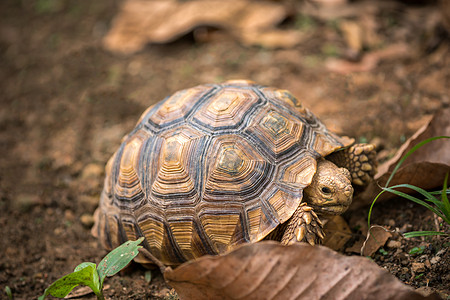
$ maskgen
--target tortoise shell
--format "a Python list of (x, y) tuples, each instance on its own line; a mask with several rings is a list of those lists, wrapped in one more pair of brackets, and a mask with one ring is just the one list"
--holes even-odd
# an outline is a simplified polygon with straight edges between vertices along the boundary
[[(202, 85), (180, 91), (151, 107), (144, 112), (134, 130), (124, 138), (123, 143), (107, 164), (105, 181), (99, 207), (95, 214), (96, 221), (93, 232), (107, 249), (111, 249), (126, 241), (145, 236), (143, 244), (154, 256), (167, 265), (175, 265), (206, 254), (218, 254), (229, 250), (238, 244), (262, 240), (279, 225), (287, 221), (301, 202), (303, 189), (310, 184), (316, 169), (316, 160), (354, 142), (350, 138), (339, 137), (328, 131), (323, 124), (288, 91), (260, 86), (248, 81), (229, 81), (222, 84)], [(143, 263), (150, 262), (138, 255), (137, 261)]]

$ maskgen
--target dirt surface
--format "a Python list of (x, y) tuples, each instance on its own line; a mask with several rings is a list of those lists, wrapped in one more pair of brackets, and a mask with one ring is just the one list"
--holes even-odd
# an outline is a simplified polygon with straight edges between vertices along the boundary
[[(286, 28), (308, 31), (307, 38), (294, 48), (269, 50), (261, 47), (243, 47), (224, 31), (217, 31), (210, 38), (200, 42), (191, 34), (167, 45), (150, 45), (137, 54), (127, 56), (115, 55), (103, 49), (101, 41), (121, 3), (108, 1), (45, 0), (25, 1), (5, 0), (0, 2), (0, 82), (1, 86), (0, 135), (0, 298), (6, 299), (5, 286), (11, 287), (14, 299), (30, 299), (38, 297), (48, 285), (84, 261), (99, 262), (106, 253), (90, 234), (91, 219), (102, 188), (105, 163), (119, 145), (122, 136), (131, 130), (145, 108), (178, 90), (199, 84), (237, 78), (251, 79), (259, 83), (290, 90), (335, 132), (355, 137), (360, 141), (372, 141), (378, 145), (380, 161), (389, 158), (401, 144), (436, 112), (449, 105), (450, 68), (449, 39), (441, 21), (440, 8), (437, 3), (425, 6), (416, 0), (414, 6), (392, 1), (371, 11), (371, 15), (357, 15), (350, 18), (359, 24), (369, 16), (376, 24), (373, 28), (379, 42), (362, 50), (362, 55), (397, 44), (405, 45), (407, 52), (400, 55), (385, 55), (377, 65), (363, 72), (333, 72), (325, 67), (332, 58), (349, 58), (340, 17), (330, 21), (298, 14), (281, 25)], [(425, 292), (436, 291), (444, 298), (450, 296), (450, 238), (434, 237), (408, 239), (395, 236), (374, 257), (375, 261), (406, 283)], [(449, 231), (449, 227), (423, 208), (401, 200), (377, 204), (372, 222), (405, 231), (439, 229)], [(144, 269), (136, 266), (106, 281), (106, 295), (112, 299), (166, 299), (175, 297), (165, 285), (160, 274), (154, 270), (151, 283), (144, 280)], [(367, 208), (345, 216), (353, 230), (354, 243), (365, 230)], [(417, 254), (409, 254), (414, 247), (419, 247)]]

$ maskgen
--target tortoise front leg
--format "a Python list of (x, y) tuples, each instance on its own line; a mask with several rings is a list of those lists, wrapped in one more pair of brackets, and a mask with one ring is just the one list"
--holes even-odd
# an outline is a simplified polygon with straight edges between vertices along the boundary
[(377, 166), (375, 146), (371, 144), (356, 144), (349, 147), (335, 152), (326, 157), (326, 159), (336, 164), (337, 166), (346, 168), (351, 174), (352, 179), (352, 183), (358, 185), (366, 185), (373, 180), (373, 176), (375, 175)]
[(301, 203), (296, 210), (291, 218), (287, 221), (288, 223), (286, 227), (283, 235), (281, 239), (281, 244), (288, 245), (297, 242), (307, 242), (312, 245), (321, 244), (324, 238), (323, 227), (322, 223), (311, 207), (307, 206), (306, 203)]

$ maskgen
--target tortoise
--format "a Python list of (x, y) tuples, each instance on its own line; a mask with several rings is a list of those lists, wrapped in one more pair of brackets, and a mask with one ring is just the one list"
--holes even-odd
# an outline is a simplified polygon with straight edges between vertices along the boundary
[[(106, 176), (99, 206), (95, 213), (95, 223), (92, 232), (108, 251), (126, 241), (145, 237), (143, 245), (156, 259), (168, 266), (174, 266), (206, 254), (214, 255), (228, 251), (243, 243), (250, 243), (272, 238), (286, 244), (297, 242), (320, 243), (324, 237), (321, 219), (343, 213), (352, 202), (353, 184), (362, 185), (370, 181), (375, 171), (375, 146), (368, 144), (355, 144), (354, 139), (339, 136), (327, 130), (323, 123), (306, 108), (288, 91), (259, 85), (251, 81), (234, 80), (218, 84), (206, 84), (179, 91), (147, 109), (142, 115), (133, 131), (125, 136), (121, 145), (106, 165)], [(140, 255), (134, 260), (145, 265), (154, 263), (148, 256)]]

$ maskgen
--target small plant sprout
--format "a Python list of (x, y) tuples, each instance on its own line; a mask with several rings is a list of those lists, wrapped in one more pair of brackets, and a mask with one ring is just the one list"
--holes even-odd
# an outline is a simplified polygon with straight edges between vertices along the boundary
[(415, 247), (411, 249), (408, 253), (411, 255), (419, 255), (423, 254), (424, 250), (425, 250), (425, 246), (421, 246), (419, 247)]
[(144, 236), (135, 241), (128, 241), (108, 253), (97, 266), (93, 263), (89, 262), (84, 262), (80, 264), (75, 268), (74, 272), (64, 276), (54, 282), (45, 290), (43, 295), (37, 299), (42, 300), (48, 295), (60, 298), (64, 298), (68, 294), (78, 285), (84, 285), (90, 287), (99, 300), (104, 300), (103, 291), (102, 293), (104, 279), (107, 277), (113, 276), (129, 264), (138, 254), (139, 250), (143, 246), (137, 246), (144, 240)]
[[(399, 168), (406, 159), (409, 156), (421, 147), (434, 140), (441, 139), (450, 139), (450, 136), (439, 136), (427, 139), (419, 143), (413, 147), (400, 159), (387, 181), (385, 187), (381, 187), (382, 190), (374, 199), (369, 210), (368, 219), (368, 224), (370, 229), (370, 220), (373, 207), (377, 199), (385, 192), (389, 192), (419, 204), (425, 207), (441, 218), (445, 223), (450, 224), (450, 203), (448, 197), (450, 193), (450, 189), (448, 189), (448, 173), (446, 174), (443, 185), (443, 189), (440, 191), (432, 192), (428, 192), (416, 186), (408, 184), (402, 184), (391, 186), (389, 188), (389, 184)], [(416, 231), (404, 233), (404, 237), (407, 238), (420, 236), (439, 235), (448, 235), (447, 233), (438, 231)], [(397, 189), (404, 189), (407, 188), (423, 196), (423, 200), (400, 191)]]
[(5, 286), (5, 292), (9, 300), (12, 300), (13, 298), (12, 292), (9, 286)]

